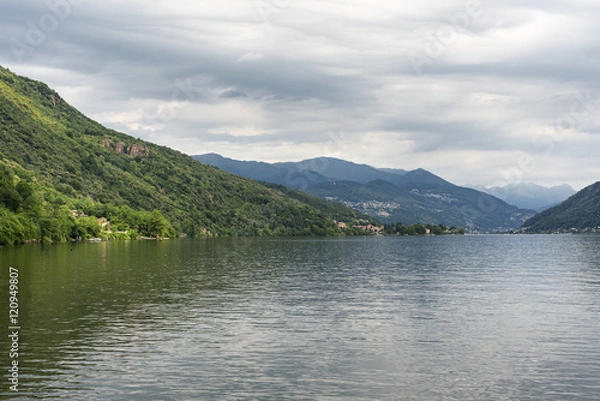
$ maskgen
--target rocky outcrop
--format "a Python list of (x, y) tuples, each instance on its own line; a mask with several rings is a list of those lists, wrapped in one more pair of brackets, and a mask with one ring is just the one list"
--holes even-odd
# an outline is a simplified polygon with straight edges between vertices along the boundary
[(134, 158), (137, 157), (147, 157), (150, 153), (149, 148), (145, 145), (139, 142), (129, 146), (123, 142), (119, 142), (114, 145), (112, 139), (104, 138), (101, 142), (101, 146), (110, 149), (114, 150), (118, 154), (128, 155)]
[(57, 104), (60, 103), (60, 97), (56, 96), (53, 94), (52, 93), (49, 97), (52, 103), (55, 108)]
[(120, 142), (116, 144), (115, 148), (115, 152), (119, 153), (120, 154), (127, 154), (127, 148), (125, 143), (121, 142)]
[(134, 143), (129, 149), (129, 150), (128, 154), (132, 157), (145, 157), (149, 155), (149, 151), (148, 147), (140, 143)]

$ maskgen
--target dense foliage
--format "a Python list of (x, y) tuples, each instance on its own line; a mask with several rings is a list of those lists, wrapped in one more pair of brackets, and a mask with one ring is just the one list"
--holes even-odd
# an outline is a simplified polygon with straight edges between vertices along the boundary
[(557, 206), (553, 207), (542, 212), (525, 222), (523, 226), (523, 231), (536, 233), (561, 232), (600, 232), (600, 181), (583, 189)]
[(127, 206), (116, 206), (100, 204), (89, 199), (72, 199), (50, 188), (46, 188), (27, 181), (26, 177), (1, 164), (0, 166), (0, 245), (10, 245), (31, 242), (58, 242), (73, 239), (81, 239), (100, 238), (104, 239), (135, 238), (139, 236), (160, 237), (170, 237), (176, 232), (160, 211), (135, 211)]
[[(348, 212), (336, 206), (323, 211), (292, 198), (276, 188), (268, 188), (260, 184), (202, 164), (179, 152), (139, 140), (106, 128), (84, 116), (68, 104), (55, 92), (42, 83), (18, 76), (0, 67), (0, 164), (5, 166), (0, 193), (0, 222), (5, 236), (1, 243), (15, 243), (40, 239), (64, 240), (86, 230), (73, 230), (67, 210), (83, 210), (88, 217), (109, 216), (130, 229), (148, 233), (152, 218), (157, 221), (159, 211), (165, 220), (162, 234), (215, 235), (323, 235), (337, 232), (337, 226), (330, 215)], [(34, 205), (27, 204), (32, 199), (40, 200)], [(39, 210), (42, 215), (36, 214), (31, 209)]]

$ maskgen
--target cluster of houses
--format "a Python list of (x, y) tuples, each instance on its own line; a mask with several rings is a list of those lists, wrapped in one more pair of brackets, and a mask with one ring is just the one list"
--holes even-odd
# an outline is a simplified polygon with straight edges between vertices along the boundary
[[(98, 219), (98, 223), (102, 229), (108, 229), (110, 225), (110, 223), (106, 218), (102, 217)], [(71, 213), (73, 217), (77, 219), (77, 218), (88, 217), (83, 211), (75, 210), (70, 210)]]
[[(375, 234), (379, 234), (380, 233), (384, 230), (384, 226), (376, 226), (372, 224), (368, 223), (370, 224), (362, 225), (353, 225), (352, 228), (355, 229), (359, 229), (367, 232), (371, 232)], [(347, 224), (343, 222), (338, 222), (337, 225), (340, 230), (348, 228)]]
[[(111, 224), (109, 220), (104, 217), (99, 217), (101, 218), (97, 218), (98, 224), (102, 230), (103, 230), (108, 234), (127, 234), (129, 231), (112, 231), (110, 226)], [(83, 211), (77, 210), (69, 210), (74, 218), (77, 219), (85, 217), (91, 217), (86, 215)], [(93, 240), (99, 241), (99, 238), (93, 238), (89, 241), (95, 241)]]

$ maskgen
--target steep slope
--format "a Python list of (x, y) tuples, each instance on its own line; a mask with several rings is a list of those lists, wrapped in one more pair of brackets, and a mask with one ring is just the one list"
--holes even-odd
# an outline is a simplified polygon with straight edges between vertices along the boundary
[(567, 232), (573, 229), (584, 231), (600, 231), (600, 181), (583, 189), (560, 204), (544, 211), (523, 223), (523, 227), (526, 232)]
[[(0, 67), (0, 162), (12, 176), (6, 187), (10, 193), (11, 182), (27, 181), (40, 191), (53, 191), (55, 203), (68, 202), (72, 208), (76, 200), (82, 209), (98, 203), (129, 207), (135, 210), (159, 210), (174, 226), (176, 231), (192, 234), (209, 233), (219, 235), (301, 234), (325, 234), (337, 232), (335, 222), (319, 210), (290, 197), (280, 191), (200, 163), (179, 152), (139, 140), (106, 128), (84, 116), (68, 104), (55, 92), (42, 83), (18, 76)], [(10, 213), (20, 213), (15, 209)]]
[[(417, 222), (431, 224), (443, 224), (448, 226), (465, 227), (474, 232), (504, 231), (518, 228), (528, 218), (537, 213), (532, 210), (520, 209), (492, 196), (472, 189), (459, 187), (423, 169), (408, 171), (396, 169), (378, 169), (370, 166), (327, 157), (311, 159), (300, 162), (276, 163), (272, 164), (264, 163), (233, 161), (219, 156), (219, 167), (227, 170), (235, 166), (237, 172), (245, 177), (251, 175), (256, 179), (273, 182), (302, 190), (310, 194), (338, 202), (374, 217), (386, 223), (399, 222), (409, 224)], [(211, 156), (194, 156), (211, 164)], [(286, 170), (284, 181), (271, 181), (273, 176), (283, 177)], [(212, 155), (212, 161), (216, 160)]]

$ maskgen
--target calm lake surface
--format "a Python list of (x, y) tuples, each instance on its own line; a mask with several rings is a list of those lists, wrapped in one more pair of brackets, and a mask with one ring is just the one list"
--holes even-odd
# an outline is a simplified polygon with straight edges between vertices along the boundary
[[(231, 239), (122, 242), (9, 248), (0, 250), (2, 319), (2, 364), (4, 373), (11, 362), (8, 358), (8, 267), (19, 268), (20, 386), (19, 399), (116, 400), (599, 400), (600, 395), (600, 236), (492, 236), (382, 237), (330, 239)], [(5, 372), (0, 397), (12, 400)]]

